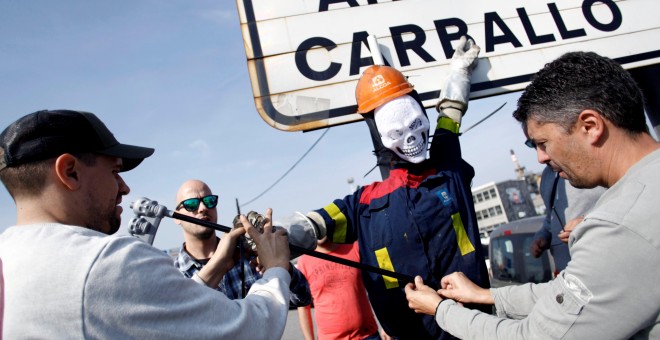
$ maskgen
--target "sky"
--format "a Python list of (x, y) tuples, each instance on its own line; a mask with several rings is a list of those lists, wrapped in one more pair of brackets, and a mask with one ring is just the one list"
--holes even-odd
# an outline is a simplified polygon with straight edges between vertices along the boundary
[[(139, 197), (147, 197), (174, 210), (176, 192), (183, 182), (192, 178), (204, 180), (220, 198), (218, 209), (219, 223), (229, 226), (237, 212), (236, 202), (248, 202), (272, 185), (316, 142), (325, 130), (303, 133), (277, 130), (264, 122), (255, 108), (235, 1), (184, 0), (86, 1), (0, 0), (0, 128), (4, 128), (23, 115), (42, 109), (71, 109), (93, 112), (106, 124), (120, 142), (156, 148), (155, 153), (134, 170), (121, 174), (132, 190), (123, 200), (122, 224), (118, 234), (128, 234), (128, 222), (134, 216), (128, 205)], [(349, 177), (359, 186), (381, 180), (378, 169), (365, 176), (374, 166), (373, 146), (365, 122), (356, 122), (331, 128), (308, 155), (280, 182), (253, 203), (240, 207), (243, 213), (273, 208), (275, 220), (298, 211), (305, 212), (322, 207), (350, 193)], [(541, 173), (543, 166), (537, 162), (535, 152), (523, 145), (525, 139), (519, 124), (511, 117), (519, 92), (471, 101), (462, 126), (468, 128), (506, 102), (503, 109), (461, 137), (463, 156), (476, 170), (473, 186), (513, 179), (516, 175), (509, 150), (515, 151), (521, 165), (529, 171)], [(181, 228), (167, 217), (160, 225), (153, 245), (161, 249), (177, 248), (183, 241)], [(15, 204), (4, 188), (0, 192), (0, 233), (16, 222)], [(433, 122), (437, 113), (429, 109), (429, 115)]]

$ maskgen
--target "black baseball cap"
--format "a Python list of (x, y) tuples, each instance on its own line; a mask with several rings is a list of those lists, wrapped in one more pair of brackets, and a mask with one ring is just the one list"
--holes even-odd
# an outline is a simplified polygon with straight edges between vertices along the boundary
[(92, 113), (82, 111), (64, 110), (42, 110), (27, 115), (19, 119), (7, 127), (0, 135), (0, 171), (5, 168), (56, 157), (64, 153), (82, 153), (87, 152), (123, 158), (123, 166), (121, 171), (128, 171), (136, 167), (146, 158), (153, 154), (155, 149), (119, 143), (101, 120)]

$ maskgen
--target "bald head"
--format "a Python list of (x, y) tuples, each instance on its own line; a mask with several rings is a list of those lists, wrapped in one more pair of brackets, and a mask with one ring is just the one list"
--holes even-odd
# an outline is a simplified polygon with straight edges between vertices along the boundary
[[(187, 215), (192, 217), (214, 223), (217, 223), (217, 207), (209, 208), (204, 203), (200, 201), (196, 210), (192, 211), (188, 211), (181, 206), (181, 202), (188, 199), (196, 198), (201, 200), (204, 197), (213, 194), (210, 188), (207, 184), (199, 180), (194, 179), (184, 182), (180, 187), (176, 196), (176, 211), (181, 214)], [(207, 239), (215, 236), (215, 230), (211, 228), (205, 227), (179, 220), (175, 220), (176, 223), (182, 226), (185, 235), (203, 239)]]
[[(177, 205), (182, 201), (189, 198), (199, 197), (200, 198), (204, 196), (212, 194), (210, 187), (204, 182), (196, 179), (188, 180), (181, 185), (177, 193), (176, 200)], [(196, 194), (201, 194), (201, 196), (195, 195)]]

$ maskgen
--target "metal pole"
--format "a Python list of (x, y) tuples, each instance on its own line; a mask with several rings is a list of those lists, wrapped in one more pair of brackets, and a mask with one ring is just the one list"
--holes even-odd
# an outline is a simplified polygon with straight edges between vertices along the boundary
[[(157, 204), (159, 202), (142, 197), (131, 203), (131, 208), (134, 212), (136, 216), (129, 222), (129, 232), (130, 234), (143, 240), (149, 244), (153, 244), (153, 239), (160, 223), (161, 219), (166, 216), (172, 218), (196, 224), (224, 232), (229, 233), (233, 228), (184, 215), (168, 209), (163, 205)], [(300, 253), (345, 265), (385, 276), (396, 278), (413, 284), (415, 279), (411, 276), (356, 262), (293, 245), (289, 243), (289, 248), (294, 252)]]
[[(406, 282), (414, 283), (414, 277), (407, 275), (360, 263), (352, 261), (346, 259), (304, 248), (295, 245), (289, 244), (290, 250), (307, 255), (342, 264), (359, 269), (391, 277), (402, 280)], [(181, 220), (201, 225), (221, 231), (228, 232), (233, 229), (223, 225), (202, 220), (175, 212), (171, 212), (170, 217)]]
[(384, 60), (381, 53), (380, 48), (377, 42), (377, 39), (375, 35), (368, 35), (367, 40), (370, 50), (374, 64), (375, 65), (385, 65)]

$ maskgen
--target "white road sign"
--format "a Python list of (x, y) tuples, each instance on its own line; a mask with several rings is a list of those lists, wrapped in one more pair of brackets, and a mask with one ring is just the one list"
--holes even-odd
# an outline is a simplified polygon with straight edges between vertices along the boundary
[(480, 61), (472, 76), (471, 99), (522, 90), (532, 75), (546, 63), (569, 51), (593, 51), (615, 59), (628, 68), (660, 63), (660, 16), (656, 13), (657, 0), (557, 0), (548, 2), (536, 0), (418, 0), (412, 1), (340, 0), (237, 0), (248, 65), (256, 107), (262, 118), (273, 127), (289, 131), (313, 130), (360, 120), (361, 116), (356, 114), (355, 87), (360, 75), (373, 61), (367, 41), (368, 35), (376, 35), (383, 58), (387, 63), (407, 75), (427, 107), (435, 106), (453, 51), (453, 46), (461, 35), (469, 34), (481, 47)]

